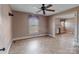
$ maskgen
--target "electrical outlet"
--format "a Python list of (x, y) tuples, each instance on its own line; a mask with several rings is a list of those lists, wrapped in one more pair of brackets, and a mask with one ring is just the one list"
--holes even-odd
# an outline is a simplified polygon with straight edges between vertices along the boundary
[(3, 49), (0, 49), (0, 51), (5, 51), (5, 48), (1, 48)]

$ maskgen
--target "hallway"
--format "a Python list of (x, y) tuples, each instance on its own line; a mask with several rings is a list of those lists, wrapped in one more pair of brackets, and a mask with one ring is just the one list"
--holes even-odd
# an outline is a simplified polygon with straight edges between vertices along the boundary
[(62, 34), (64, 35), (59, 35), (55, 38), (49, 37), (47, 36), (34, 38), (21, 40), (18, 40), (14, 43), (12, 45), (9, 53), (12, 54), (67, 54), (65, 53), (70, 54), (75, 53), (79, 53), (77, 50), (78, 50), (78, 47), (76, 50), (76, 47), (74, 47), (74, 43), (73, 40), (74, 42), (73, 35), (69, 34)]

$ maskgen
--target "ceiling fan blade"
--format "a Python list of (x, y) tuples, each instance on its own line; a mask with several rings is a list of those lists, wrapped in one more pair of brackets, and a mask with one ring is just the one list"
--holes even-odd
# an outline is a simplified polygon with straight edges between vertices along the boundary
[(46, 11), (50, 11), (55, 12), (55, 10), (47, 9), (46, 10)]
[(40, 10), (35, 13), (38, 13), (42, 11), (43, 10)]
[(48, 8), (54, 5), (50, 4), (47, 6), (45, 7)]
[(43, 14), (45, 15), (45, 10), (43, 10)]

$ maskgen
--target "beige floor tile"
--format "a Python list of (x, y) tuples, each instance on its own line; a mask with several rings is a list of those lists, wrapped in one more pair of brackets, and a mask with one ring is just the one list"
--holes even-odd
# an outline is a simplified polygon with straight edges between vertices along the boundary
[(12, 45), (10, 49), (10, 52), (8, 53), (13, 54), (68, 54), (75, 53), (79, 53), (79, 49), (73, 46), (75, 45), (73, 44), (74, 40), (73, 35), (69, 34), (63, 34), (61, 35), (57, 35), (57, 37), (56, 38), (52, 38), (47, 36), (34, 38), (28, 39), (18, 40), (14, 43)]

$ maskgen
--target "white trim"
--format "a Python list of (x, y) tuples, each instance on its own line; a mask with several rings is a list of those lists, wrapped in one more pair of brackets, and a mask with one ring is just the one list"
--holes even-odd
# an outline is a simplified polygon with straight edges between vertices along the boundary
[(12, 39), (6, 47), (5, 46), (6, 50), (5, 51), (1, 51), (0, 55), (1, 54), (8, 54), (12, 43)]
[(51, 33), (49, 33), (48, 36), (55, 38), (55, 35)]
[(38, 35), (32, 35), (21, 37), (14, 38), (13, 41), (18, 40), (30, 38), (37, 37), (44, 36), (48, 34), (40, 34)]
[(12, 44), (13, 40), (12, 39), (8, 47), (6, 54), (9, 54), (10, 48)]
[(53, 37), (53, 35), (52, 34), (48, 34), (48, 36)]

